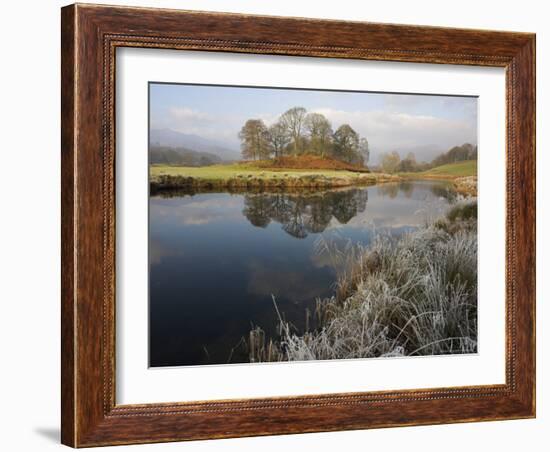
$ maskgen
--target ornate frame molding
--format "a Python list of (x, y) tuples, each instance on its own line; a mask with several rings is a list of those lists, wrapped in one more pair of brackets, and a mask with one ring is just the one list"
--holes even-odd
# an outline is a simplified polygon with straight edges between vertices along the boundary
[[(62, 442), (73, 447), (321, 431), (534, 417), (535, 409), (535, 37), (531, 34), (241, 15), (85, 5), (77, 4), (62, 8), (62, 432)], [(506, 67), (507, 142), (506, 265), (506, 384), (500, 385), (309, 396), (142, 405), (115, 405), (115, 397), (115, 111), (115, 68), (117, 47), (143, 47), (182, 50), (252, 53)]]

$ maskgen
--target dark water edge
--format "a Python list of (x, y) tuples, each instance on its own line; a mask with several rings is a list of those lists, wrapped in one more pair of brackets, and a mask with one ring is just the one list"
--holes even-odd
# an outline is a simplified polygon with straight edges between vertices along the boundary
[(429, 219), (440, 215), (455, 195), (448, 183), (436, 181), (416, 181), (365, 187), (319, 191), (303, 190), (244, 193), (204, 193), (177, 191), (158, 193), (150, 198), (150, 232), (149, 245), (150, 279), (149, 354), (151, 367), (249, 362), (241, 342), (253, 326), (260, 326), (268, 335), (276, 335), (277, 316), (273, 304), (273, 296), (284, 318), (292, 323), (298, 332), (306, 327), (306, 310), (313, 311), (316, 299), (333, 295), (338, 268), (332, 258), (321, 251), (327, 243), (343, 250), (350, 244), (368, 245), (375, 233), (386, 233), (396, 237), (421, 226)]

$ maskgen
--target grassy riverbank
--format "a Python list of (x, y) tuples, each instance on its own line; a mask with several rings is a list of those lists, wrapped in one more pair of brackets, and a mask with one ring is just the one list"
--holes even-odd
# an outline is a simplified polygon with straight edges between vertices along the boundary
[(452, 181), (457, 191), (463, 195), (477, 196), (477, 161), (466, 161), (441, 166), (422, 172), (391, 174), (369, 172), (367, 168), (359, 167), (330, 159), (296, 157), (270, 161), (244, 162), (197, 167), (158, 165), (150, 165), (150, 186), (152, 192), (182, 189), (205, 190), (254, 190), (275, 189), (323, 189), (354, 186), (364, 186), (387, 182), (395, 182), (407, 179), (435, 179)]
[(445, 217), (425, 227), (394, 240), (381, 235), (368, 248), (355, 248), (353, 252), (346, 252), (346, 266), (339, 278), (335, 296), (317, 302), (315, 329), (298, 332), (284, 319), (284, 313), (280, 313), (278, 330), (281, 336), (269, 339), (259, 327), (250, 331), (248, 342), (249, 358), (251, 362), (313, 360), (470, 353), (477, 351), (477, 201), (464, 201), (452, 207)]
[(415, 172), (397, 173), (402, 177), (416, 179), (442, 179), (451, 180), (456, 178), (477, 176), (477, 160), (468, 160), (444, 165), (432, 168), (428, 170), (420, 172)]
[(448, 164), (436, 167), (422, 173), (420, 173), (427, 176), (431, 176), (452, 177), (464, 177), (473, 176), (477, 175), (477, 160), (468, 160), (455, 163)]
[(453, 183), (455, 190), (463, 195), (472, 196), (477, 196), (477, 160), (467, 160), (432, 168), (426, 171), (421, 172), (399, 173), (399, 176), (405, 179), (449, 180)]
[(150, 183), (152, 191), (166, 189), (191, 188), (195, 189), (234, 188), (323, 188), (370, 185), (382, 182), (401, 180), (400, 176), (377, 173), (370, 173), (336, 169), (307, 169), (285, 168), (266, 168), (251, 162), (246, 163), (240, 163), (199, 167), (167, 166), (155, 165), (150, 166)]

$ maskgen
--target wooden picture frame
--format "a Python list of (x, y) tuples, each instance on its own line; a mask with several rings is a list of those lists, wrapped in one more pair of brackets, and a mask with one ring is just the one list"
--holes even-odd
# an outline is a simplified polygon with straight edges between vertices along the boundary
[[(462, 422), (527, 418), (535, 417), (535, 34), (321, 20), (75, 4), (62, 8), (62, 369), (62, 443), (75, 447), (188, 440)], [(115, 111), (115, 50), (119, 47), (136, 47), (392, 61), (503, 67), (506, 71), (506, 383), (502, 385), (461, 387), (200, 402), (181, 402), (123, 406), (115, 404)]]

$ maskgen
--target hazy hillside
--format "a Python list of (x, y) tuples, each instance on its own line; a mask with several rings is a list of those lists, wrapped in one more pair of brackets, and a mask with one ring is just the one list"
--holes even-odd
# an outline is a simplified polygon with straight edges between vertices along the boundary
[(189, 150), (214, 154), (218, 156), (223, 160), (236, 160), (240, 159), (240, 151), (226, 147), (221, 143), (197, 135), (181, 133), (170, 129), (151, 129), (149, 137), (150, 145), (158, 147), (183, 148)]
[(150, 163), (153, 164), (174, 165), (193, 166), (206, 166), (214, 164), (221, 163), (222, 159), (218, 155), (206, 152), (200, 152), (180, 147), (176, 148), (164, 146), (160, 146), (152, 145), (150, 148)]
[(446, 164), (432, 168), (424, 173), (432, 175), (436, 175), (457, 177), (476, 176), (477, 174), (477, 160), (467, 160), (458, 162)]

